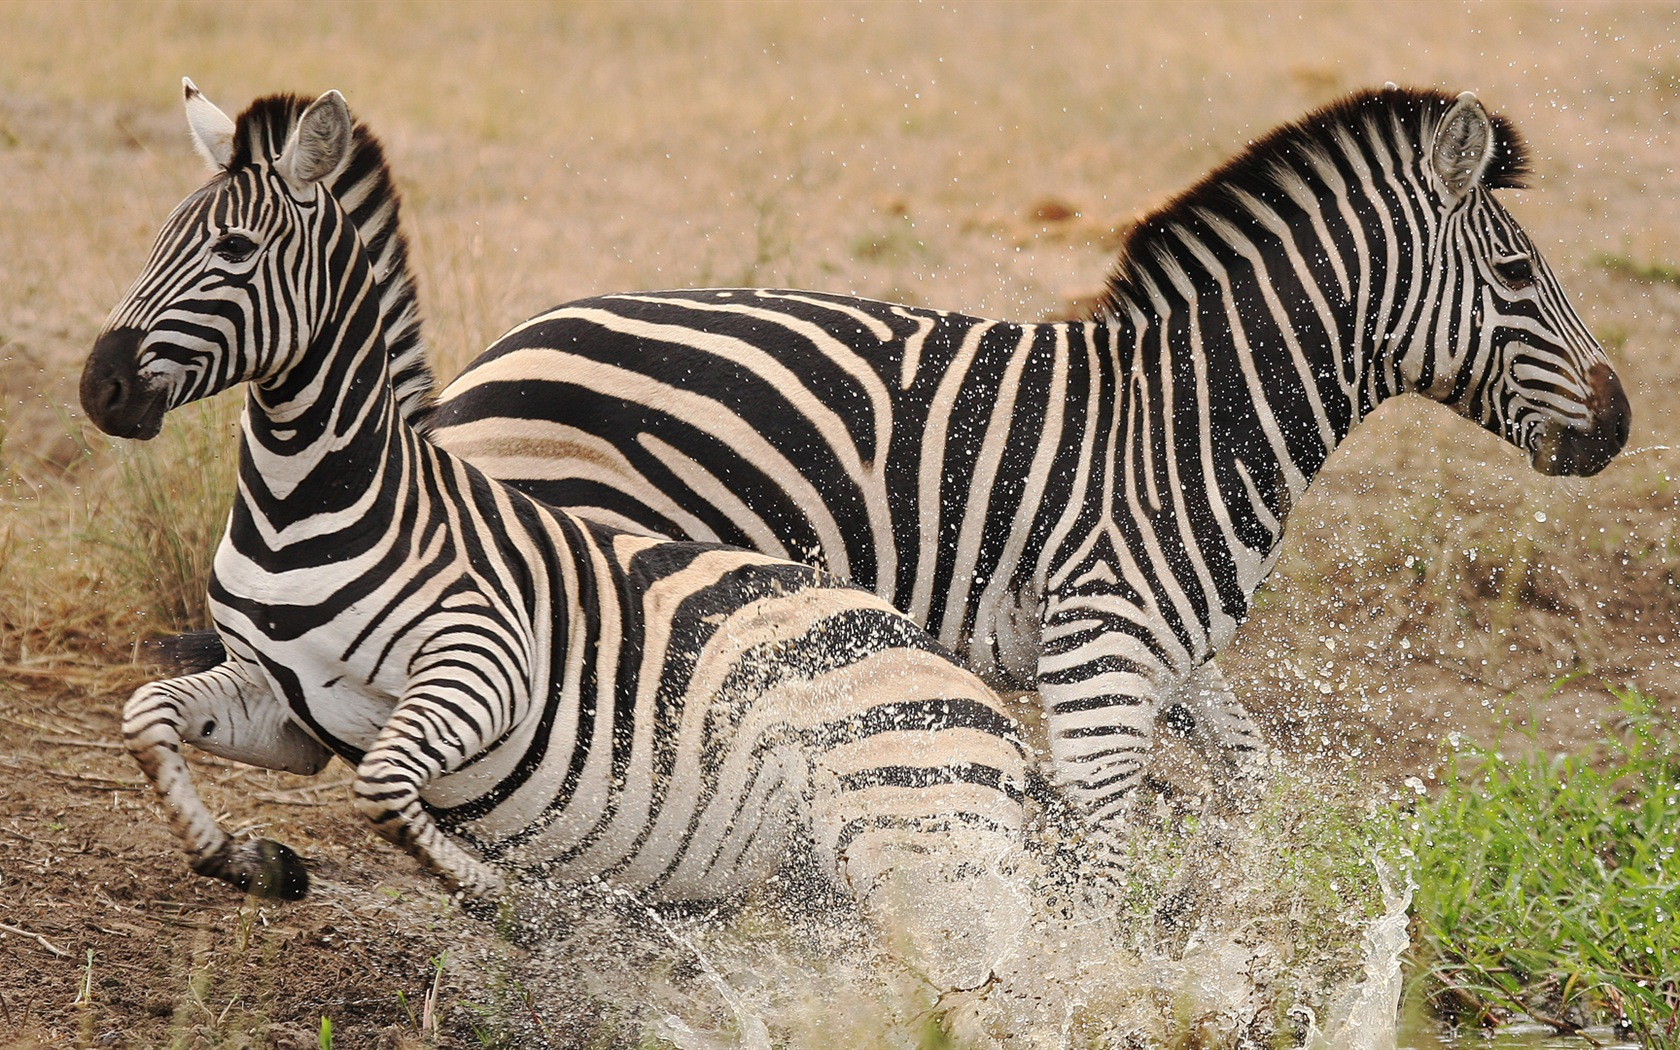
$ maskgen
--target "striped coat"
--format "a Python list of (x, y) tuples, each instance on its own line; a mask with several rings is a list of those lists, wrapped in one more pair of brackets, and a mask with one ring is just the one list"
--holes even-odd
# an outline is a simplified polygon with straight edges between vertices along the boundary
[(424, 419), (436, 441), (526, 491), (627, 529), (737, 544), (816, 563), (876, 591), (996, 680), (1040, 690), (1058, 779), (1099, 820), (1119, 811), (1147, 761), (1157, 714), (1170, 711), (1209, 757), (1229, 801), (1244, 803), (1263, 776), (1262, 740), (1211, 658), (1232, 638), (1279, 554), (1287, 517), (1334, 449), (1384, 400), (1408, 392), (1432, 398), (1518, 447), (1542, 473), (1593, 475), (1625, 444), (1630, 410), (1618, 378), (1551, 271), (1495, 192), (1521, 184), (1527, 155), (1514, 129), (1470, 96), (1390, 89), (1352, 96), (1267, 135), (1132, 230), (1097, 315), (1088, 321), (1026, 325), (817, 292), (733, 288), (607, 295), (564, 305), (513, 328), (450, 384)]

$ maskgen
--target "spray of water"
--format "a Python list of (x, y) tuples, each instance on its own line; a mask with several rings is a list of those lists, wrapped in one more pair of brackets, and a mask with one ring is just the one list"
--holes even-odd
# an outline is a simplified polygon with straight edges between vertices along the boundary
[(791, 877), (730, 907), (702, 912), (649, 908), (622, 892), (593, 887), (532, 889), (518, 921), (520, 947), (495, 960), (512, 1045), (662, 1045), (690, 1049), (793, 1047), (1262, 1047), (1281, 1045), (1393, 1050), (1410, 887), (1380, 855), (1388, 809), (1335, 785), (1298, 779), (1285, 784), (1255, 817), (1228, 822), (1164, 801), (1139, 818), (1136, 833), (1107, 845), (1100, 869), (1091, 843), (1052, 820), (1011, 870), (1028, 910), (984, 980), (963, 988), (943, 987), (920, 972), (852, 906)]

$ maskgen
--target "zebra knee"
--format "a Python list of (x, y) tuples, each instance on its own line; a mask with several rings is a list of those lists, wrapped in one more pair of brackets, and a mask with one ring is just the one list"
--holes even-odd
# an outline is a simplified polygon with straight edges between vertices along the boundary
[(358, 813), (369, 822), (382, 837), (402, 848), (409, 848), (416, 840), (416, 818), (421, 812), (418, 784), (411, 777), (389, 770), (384, 763), (365, 759), (352, 785), (352, 803)]
[(1160, 722), (1169, 730), (1183, 737), (1192, 737), (1198, 726), (1198, 721), (1188, 706), (1182, 703), (1173, 703), (1165, 707), (1159, 715)]
[(178, 752), (182, 737), (181, 730), (184, 721), (183, 706), (171, 691), (161, 683), (154, 682), (140, 687), (131, 696), (123, 710), (123, 735), (126, 749), (144, 764), (145, 757), (160, 748)]
[(1142, 751), (1128, 747), (1118, 747), (1059, 764), (1055, 770), (1057, 787), (1062, 797), (1094, 823), (1101, 824), (1115, 817), (1135, 794), (1143, 781), (1144, 759)]
[(474, 902), (486, 902), (502, 893), (506, 883), (496, 870), (448, 837), (425, 810), (420, 799), (420, 781), (391, 761), (371, 755), (364, 758), (352, 787), (353, 805), (380, 835), (415, 858), (424, 868), (445, 879), (477, 918), (494, 917), (495, 907), (478, 907)]

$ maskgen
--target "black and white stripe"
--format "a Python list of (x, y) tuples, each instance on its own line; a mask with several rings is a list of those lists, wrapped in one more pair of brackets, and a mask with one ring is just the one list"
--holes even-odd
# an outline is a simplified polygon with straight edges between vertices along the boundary
[(1355, 96), (1275, 131), (1135, 227), (1096, 317), (1084, 322), (1021, 325), (817, 292), (736, 289), (609, 295), (564, 305), (510, 330), (444, 391), (427, 421), (435, 440), (523, 490), (608, 523), (668, 536), (721, 541), (820, 564), (888, 599), (987, 674), (1040, 689), (1059, 778), (1097, 818), (1114, 813), (1139, 777), (1159, 711), (1180, 704), (1238, 799), (1260, 774), (1261, 739), (1211, 660), (1248, 614), (1250, 598), (1276, 561), (1286, 517), (1334, 448), (1385, 398), (1410, 390), (1442, 402), (1524, 450), (1542, 473), (1592, 475), (1624, 445), (1630, 414), (1618, 379), (1535, 248), (1493, 193), (1521, 183), (1525, 152), (1513, 129), (1470, 96), (1392, 89)]
[[(355, 803), (379, 830), (472, 897), (497, 892), (504, 867), (539, 869), (565, 879), (603, 877), (661, 899), (715, 898), (762, 879), (779, 865), (794, 834), (811, 838), (821, 869), (868, 904), (910, 909), (910, 919), (971, 913), (963, 928), (991, 944), (996, 884), (1021, 833), (1027, 762), (1019, 730), (995, 696), (931, 637), (881, 599), (809, 567), (742, 550), (635, 535), (540, 504), (431, 444), (404, 419), (382, 326), (391, 299), (354, 220), (330, 192), (353, 151), (350, 118), (341, 97), (264, 99), (232, 124), (188, 86), (189, 116), (217, 175), (177, 209), (86, 364), (81, 395), (91, 420), (117, 436), (149, 436), (168, 409), (246, 381), (237, 498), (215, 561), (210, 605), (229, 659), (208, 670), (139, 689), (125, 710), (126, 741), (162, 797), (196, 871), (283, 896), (301, 896), (307, 881), (295, 854), (271, 842), (235, 844), (197, 798), (179, 751), (183, 741), (248, 763), (312, 773), (336, 753), (355, 767)], [(963, 883), (938, 900), (903, 900), (904, 873), (930, 867)]]

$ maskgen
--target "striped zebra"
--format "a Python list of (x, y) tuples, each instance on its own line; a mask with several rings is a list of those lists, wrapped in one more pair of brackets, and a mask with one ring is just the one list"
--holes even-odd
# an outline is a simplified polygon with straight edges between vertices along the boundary
[(246, 382), (235, 505), (216, 555), (208, 596), (227, 659), (206, 670), (142, 686), (125, 707), (124, 738), (158, 793), (195, 871), (259, 893), (298, 899), (309, 881), (297, 854), (270, 840), (235, 842), (197, 797), (181, 752), (182, 741), (240, 762), (312, 775), (335, 753), (354, 767), (354, 803), (377, 830), (471, 899), (499, 894), (508, 869), (533, 869), (564, 880), (604, 879), (655, 900), (715, 899), (766, 879), (796, 840), (808, 841), (819, 870), (900, 935), (930, 971), (981, 979), (1018, 925), (1007, 864), (1022, 835), (1028, 759), (1018, 726), (983, 682), (886, 601), (810, 567), (739, 549), (639, 536), (535, 502), (429, 442), (404, 419), (405, 384), (393, 382), (385, 316), (402, 296), (332, 186), (373, 148), (338, 94), (261, 99), (234, 123), (186, 82), (186, 106), (195, 141), (217, 173), (168, 217), (144, 270), (111, 315), (84, 368), (80, 399), (91, 421), (111, 435), (148, 438), (178, 406)]
[(1094, 318), (1068, 323), (1010, 323), (817, 292), (733, 289), (612, 295), (569, 303), (513, 328), (447, 387), (425, 421), (434, 440), (522, 490), (604, 522), (660, 535), (725, 542), (820, 564), (888, 599), (992, 679), (1040, 690), (1057, 778), (1096, 821), (1112, 816), (1140, 777), (1158, 713), (1189, 729), (1229, 802), (1248, 801), (1264, 775), (1262, 739), (1211, 659), (1232, 637), (1278, 556), (1286, 517), (1332, 452), (1381, 401), (1411, 391), (1440, 402), (1519, 447), (1542, 474), (1594, 475), (1624, 446), (1630, 413), (1619, 379), (1534, 246), (1494, 194), (1523, 184), (1528, 159), (1517, 132), (1473, 97), (1390, 87), (1337, 102), (1270, 133), (1132, 229)]

